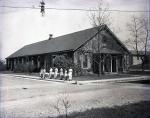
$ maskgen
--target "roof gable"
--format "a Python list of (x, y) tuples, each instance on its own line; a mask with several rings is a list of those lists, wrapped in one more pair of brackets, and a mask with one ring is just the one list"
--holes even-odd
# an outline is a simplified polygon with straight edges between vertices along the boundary
[[(107, 26), (108, 25), (103, 25), (103, 28), (102, 25), (99, 29), (99, 27), (97, 27), (97, 31), (98, 31), (94, 36), (94, 37), (91, 37), (92, 38), (88, 40), (78, 48), (78, 49), (82, 48), (84, 51), (84, 46), (86, 51), (87, 50), (92, 50), (92, 42), (97, 44), (94, 46), (94, 50), (93, 50), (95, 53), (98, 47), (97, 42), (94, 42), (92, 41), (96, 36), (98, 39), (97, 35), (100, 34), (101, 41), (99, 42), (101, 43), (100, 46), (101, 46), (103, 47), (100, 49), (100, 53), (113, 53), (115, 54), (122, 53), (120, 54), (124, 53), (128, 53), (128, 54), (130, 53), (128, 49), (126, 47), (117, 37)], [(104, 42), (102, 41), (104, 37), (108, 40), (107, 41), (106, 43), (105, 41), (105, 47), (102, 46), (102, 44), (103, 46)]]

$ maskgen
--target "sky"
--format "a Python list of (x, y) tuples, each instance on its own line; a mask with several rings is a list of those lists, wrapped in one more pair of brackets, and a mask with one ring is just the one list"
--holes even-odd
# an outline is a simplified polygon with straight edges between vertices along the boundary
[[(58, 10), (54, 10), (46, 9), (44, 18), (42, 17), (40, 13), (40, 9), (24, 9), (4, 8), (0, 7), (0, 59), (4, 59), (19, 49), (26, 45), (40, 41), (48, 39), (49, 35), (49, 34), (53, 34), (53, 37), (55, 37), (82, 30), (92, 27), (91, 22), (89, 16), (90, 16), (90, 12), (84, 11), (72, 11)], [(124, 42), (125, 40), (129, 38), (129, 33), (126, 26), (127, 22), (130, 22), (131, 19), (130, 19), (132, 15), (138, 15), (142, 14), (137, 12), (136, 13), (130, 12), (111, 12), (110, 15), (111, 20), (111, 24), (110, 28), (116, 35), (120, 40)], [(46, 7), (65, 8), (73, 8), (78, 9), (76, 8), (85, 9), (93, 9), (97, 7), (98, 1), (99, 0), (44, 0)], [(104, 3), (104, 7), (106, 4), (109, 9), (126, 10), (138, 10), (136, 11), (143, 10), (148, 10), (148, 0), (105, 0)], [(39, 7), (40, 3), (40, 0), (0, 0), (0, 6), (12, 6), (21, 7), (19, 6), (28, 7)]]

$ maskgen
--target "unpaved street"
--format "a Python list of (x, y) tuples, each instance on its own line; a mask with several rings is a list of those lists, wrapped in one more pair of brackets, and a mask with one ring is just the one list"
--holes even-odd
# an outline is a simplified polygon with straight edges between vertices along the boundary
[[(69, 102), (71, 106), (68, 108), (69, 112), (76, 111), (82, 111), (95, 107), (111, 107), (115, 105), (120, 105), (125, 104), (142, 101), (146, 100), (150, 100), (150, 86), (145, 84), (122, 83), (89, 83), (91, 84), (86, 83), (81, 85), (77, 85), (69, 83), (65, 83), (48, 81), (38, 80), (26, 78), (17, 77), (5, 75), (0, 75), (0, 79), (1, 101), (0, 107), (1, 113), (1, 118), (22, 118), (33, 117), (31, 118), (41, 117), (54, 116), (58, 115), (58, 113), (54, 107), (59, 99), (63, 99), (64, 98), (69, 101)], [(61, 111), (63, 114), (63, 106), (60, 106)]]

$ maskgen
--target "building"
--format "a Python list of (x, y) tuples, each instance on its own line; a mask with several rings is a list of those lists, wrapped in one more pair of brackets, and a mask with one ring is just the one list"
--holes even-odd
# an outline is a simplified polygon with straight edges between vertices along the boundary
[(146, 51), (146, 54), (145, 51), (138, 51), (138, 55), (137, 52), (134, 50), (129, 51), (131, 52), (130, 61), (131, 67), (130, 65), (130, 69), (129, 67), (130, 71), (134, 71), (132, 70), (136, 71), (143, 70), (149, 71), (150, 69), (150, 57), (149, 59), (150, 55), (150, 51)]
[(133, 50), (130, 50), (131, 54), (130, 59), (131, 57), (131, 65), (135, 65), (142, 64), (141, 56), (142, 58), (145, 54), (144, 53), (144, 51), (140, 51), (138, 53), (140, 54), (137, 54), (137, 52)]
[(29, 62), (32, 62), (38, 70), (42, 67), (46, 68), (48, 72), (49, 68), (54, 66), (53, 64), (54, 58), (58, 55), (64, 55), (68, 57), (73, 60), (74, 64), (79, 64), (85, 71), (89, 70), (94, 73), (98, 73), (99, 71), (99, 61), (101, 64), (101, 71), (105, 72), (106, 73), (115, 73), (120, 72), (127, 71), (129, 66), (129, 59), (130, 53), (128, 50), (114, 34), (106, 25), (102, 25), (102, 26), (88, 29), (76, 32), (58, 37), (54, 38), (50, 37), (49, 39), (35, 43), (28, 45), (25, 46), (6, 58), (7, 65), (7, 69), (12, 70), (13, 70), (15, 66), (17, 63), (21, 63), (25, 64)]

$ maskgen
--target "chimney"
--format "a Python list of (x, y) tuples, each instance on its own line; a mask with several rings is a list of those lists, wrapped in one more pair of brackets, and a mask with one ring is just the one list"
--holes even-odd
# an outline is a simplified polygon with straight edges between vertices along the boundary
[(53, 34), (49, 34), (49, 39), (50, 41), (53, 37)]

